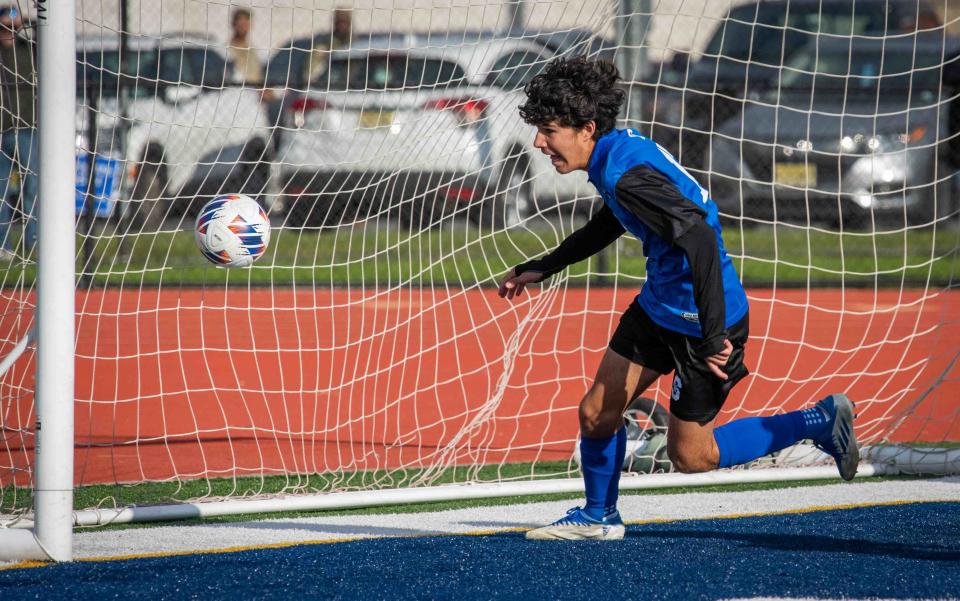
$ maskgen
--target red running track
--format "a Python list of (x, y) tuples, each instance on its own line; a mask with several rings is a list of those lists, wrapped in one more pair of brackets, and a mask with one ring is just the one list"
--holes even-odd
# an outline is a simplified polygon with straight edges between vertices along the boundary
[[(275, 473), (306, 473), (564, 459), (569, 458), (576, 432), (576, 408), (620, 314), (635, 292), (610, 289), (553, 289), (511, 305), (492, 290), (372, 289), (279, 290), (230, 288), (223, 290), (78, 291), (76, 386), (76, 482), (82, 484)], [(858, 434), (867, 442), (960, 440), (960, 386), (955, 362), (960, 336), (960, 293), (913, 290), (752, 290), (748, 364), (754, 373), (734, 390), (719, 420), (801, 407), (828, 392), (844, 390), (858, 401)], [(26, 355), (0, 381), (0, 412), (4, 428), (0, 452), (0, 484), (25, 483), (32, 449), (32, 355)], [(6, 354), (27, 325), (20, 307), (33, 299), (6, 293), (0, 295), (0, 354)], [(663, 402), (669, 382), (662, 378), (657, 394)]]

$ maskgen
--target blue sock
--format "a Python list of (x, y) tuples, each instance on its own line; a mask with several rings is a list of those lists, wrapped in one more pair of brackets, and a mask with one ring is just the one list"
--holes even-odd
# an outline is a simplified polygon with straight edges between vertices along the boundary
[(622, 458), (620, 465), (616, 465), (616, 459), (618, 443), (618, 435), (599, 438), (593, 438), (583, 437), (580, 442), (581, 464), (585, 485), (586, 503), (583, 509), (586, 514), (595, 519), (602, 519), (607, 503), (608, 492), (612, 479), (619, 476), (619, 472), (622, 465)]
[(764, 417), (755, 417), (736, 420), (714, 430), (714, 436), (719, 449), (720, 458), (718, 467), (723, 468), (746, 463), (792, 445), (806, 438), (817, 438), (823, 435), (828, 424), (826, 417), (820, 409), (813, 407), (804, 410)]
[(611, 513), (616, 510), (619, 493), (619, 482), (626, 453), (627, 431), (625, 425), (618, 430), (615, 436), (616, 440), (614, 463), (615, 468), (608, 485), (604, 510), (605, 514)]

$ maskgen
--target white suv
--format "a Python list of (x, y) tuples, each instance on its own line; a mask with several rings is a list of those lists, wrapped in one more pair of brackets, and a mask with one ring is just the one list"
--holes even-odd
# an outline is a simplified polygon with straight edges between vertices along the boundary
[(511, 225), (535, 212), (568, 200), (595, 196), (585, 177), (559, 178), (546, 156), (531, 147), (535, 130), (521, 121), (517, 109), (524, 100), (522, 88), (553, 57), (550, 49), (526, 39), (490, 38), (452, 42), (450, 38), (412, 45), (408, 37), (397, 40), (399, 48), (333, 51), (326, 72), (310, 84), (310, 89), (287, 106), (278, 159), (283, 202), (289, 226), (335, 226), (395, 213), (410, 226), (433, 224), (446, 217), (459, 214), (496, 227)]
[[(259, 90), (231, 84), (232, 70), (221, 47), (214, 39), (196, 34), (166, 34), (163, 38), (131, 36), (121, 75), (118, 39), (99, 36), (80, 37), (77, 47), (78, 108), (77, 121), (81, 144), (90, 148), (86, 133), (90, 102), (96, 102), (97, 138), (92, 145), (97, 155), (122, 156), (129, 169), (124, 187), (134, 213), (158, 228), (165, 216), (183, 217), (196, 211), (204, 199), (221, 192), (242, 192), (257, 197), (267, 191), (273, 167), (270, 155), (270, 128)], [(118, 93), (121, 77), (125, 88), (126, 105), (122, 116)]]

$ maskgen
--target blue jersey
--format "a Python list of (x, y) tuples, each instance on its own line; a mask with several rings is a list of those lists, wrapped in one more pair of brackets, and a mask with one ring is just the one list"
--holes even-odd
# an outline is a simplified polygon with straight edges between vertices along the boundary
[(714, 231), (719, 249), (719, 276), (722, 281), (722, 302), (725, 306), (723, 327), (730, 327), (742, 319), (748, 311), (748, 303), (738, 275), (724, 248), (716, 204), (710, 199), (709, 194), (669, 153), (653, 141), (632, 130), (614, 130), (597, 140), (588, 165), (589, 179), (623, 228), (641, 241), (646, 259), (647, 281), (636, 299), (653, 321), (665, 328), (695, 337), (702, 336), (698, 307), (695, 301), (693, 271), (686, 252), (676, 242), (690, 227), (694, 219), (703, 221)]

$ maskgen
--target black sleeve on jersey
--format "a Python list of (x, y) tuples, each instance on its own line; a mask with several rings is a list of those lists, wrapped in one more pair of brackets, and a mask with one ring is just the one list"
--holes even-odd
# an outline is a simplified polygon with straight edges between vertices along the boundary
[(672, 244), (697, 222), (702, 222), (706, 212), (684, 196), (669, 178), (659, 171), (644, 165), (640, 165), (629, 170), (622, 175), (616, 186), (616, 194), (620, 205), (642, 221), (658, 235)]
[(694, 298), (697, 305), (702, 336), (702, 340), (694, 349), (694, 353), (701, 358), (707, 358), (723, 350), (726, 336), (725, 321), (725, 300), (718, 245), (715, 231), (702, 219), (673, 242), (685, 252), (691, 266), (694, 286)]
[(581, 261), (597, 253), (621, 236), (625, 230), (610, 208), (604, 205), (584, 226), (571, 234), (553, 251), (544, 257), (519, 264), (513, 269), (516, 275), (529, 271), (543, 272), (543, 276), (539, 281), (561, 271), (570, 265)]
[(725, 325), (725, 300), (718, 246), (714, 230), (705, 221), (706, 212), (681, 194), (677, 187), (661, 171), (642, 165), (628, 170), (617, 183), (616, 190), (618, 202), (662, 238), (683, 250), (691, 266), (695, 301), (697, 307), (703, 340), (693, 349), (697, 357), (706, 358), (721, 351), (726, 334)]

